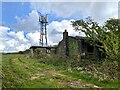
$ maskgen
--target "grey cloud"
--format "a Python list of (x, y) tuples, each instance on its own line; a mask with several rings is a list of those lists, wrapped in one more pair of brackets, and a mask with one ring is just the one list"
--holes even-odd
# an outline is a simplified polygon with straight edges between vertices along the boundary
[(118, 9), (117, 11), (118, 7), (118, 4), (114, 2), (105, 2), (107, 3), (103, 2), (101, 2), (97, 3), (99, 2), (94, 2), (91, 6), (90, 11), (90, 15), (97, 21), (98, 21), (102, 23), (106, 21), (107, 19), (112, 18), (115, 16), (117, 16), (118, 12), (117, 13)]
[(53, 29), (50, 33), (50, 34), (54, 34), (54, 35), (58, 34), (62, 34), (63, 32), (58, 31), (55, 29)]
[(64, 18), (69, 17), (76, 13), (78, 14), (81, 13), (86, 13), (86, 11), (91, 4), (90, 2), (48, 2), (50, 3), (46, 2), (48, 3), (44, 2), (38, 2), (40, 3), (36, 2), (32, 3), (34, 2), (31, 3), (31, 8), (39, 11), (45, 14), (47, 13), (51, 13), (51, 12), (55, 13), (58, 17), (66, 17)]
[(54, 2), (49, 2), (51, 3), (46, 2), (42, 3), (44, 2), (41, 2), (37, 3), (39, 2), (33, 3), (32, 1), (31, 6), (31, 8), (36, 10), (40, 10), (39, 11), (45, 14), (46, 13), (51, 13), (51, 11), (59, 17), (61, 17), (66, 18), (71, 17), (71, 18), (75, 16), (75, 15), (79, 17), (82, 16), (84, 18), (89, 17), (87, 16), (92, 16), (93, 18), (99, 22), (103, 23), (105, 20), (118, 15), (118, 9), (117, 11), (118, 5), (118, 3), (116, 2), (56, 2), (58, 3)]
[(18, 22), (14, 25), (12, 27), (14, 31), (21, 31), (30, 32), (34, 32), (35, 30), (39, 30), (39, 26), (38, 23), (39, 25), (38, 19), (39, 21), (38, 17), (39, 19), (38, 13), (34, 10), (30, 13), (29, 14), (27, 17), (28, 18), (22, 19), (18, 17), (16, 18)]

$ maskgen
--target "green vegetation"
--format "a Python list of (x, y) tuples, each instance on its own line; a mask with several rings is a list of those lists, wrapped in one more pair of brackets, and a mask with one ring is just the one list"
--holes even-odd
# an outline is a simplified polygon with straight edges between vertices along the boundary
[(89, 17), (85, 20), (77, 20), (72, 22), (72, 24), (75, 29), (76, 30), (80, 30), (78, 31), (84, 32), (87, 38), (86, 39), (89, 43), (95, 46), (98, 46), (101, 51), (106, 55), (106, 57), (108, 60), (117, 61), (119, 60), (119, 40), (118, 36), (119, 32), (118, 30), (119, 20), (117, 19), (112, 18), (108, 20), (103, 24), (105, 25), (100, 25), (96, 22), (90, 17)]
[(69, 44), (69, 49), (70, 53), (69, 51), (70, 56), (77, 55), (78, 55), (78, 41), (76, 39), (75, 41), (73, 37), (70, 37), (69, 40), (70, 41)]
[[(78, 62), (71, 58), (54, 55), (50, 55), (39, 58), (29, 59), (26, 55), (22, 54), (3, 54), (2, 70), (3, 84), (2, 82), (3, 88), (77, 88), (94, 88), (98, 87), (111, 88), (117, 88), (118, 84), (116, 79), (114, 78), (113, 80), (106, 78), (105, 80), (104, 78), (100, 79), (99, 77), (92, 76), (94, 75), (92, 74), (94, 72), (95, 74), (96, 70), (96, 69), (99, 70), (101, 68), (99, 68), (97, 69), (98, 66), (97, 62), (89, 62), (84, 60), (83, 62)], [(113, 70), (115, 70), (113, 76), (116, 75), (116, 70), (112, 65), (109, 69), (112, 67), (113, 67)], [(89, 69), (90, 69), (89, 65), (91, 65), (91, 69), (94, 68), (94, 69), (90, 71)], [(105, 64), (104, 62), (101, 66), (102, 68), (102, 65), (106, 65)], [(102, 70), (105, 72), (107, 72), (107, 71)], [(88, 72), (92, 72), (92, 73), (90, 73)], [(107, 75), (109, 73), (105, 74)], [(110, 63), (109, 65), (111, 65)], [(97, 72), (98, 73), (99, 71)], [(108, 76), (109, 78), (109, 75)]]

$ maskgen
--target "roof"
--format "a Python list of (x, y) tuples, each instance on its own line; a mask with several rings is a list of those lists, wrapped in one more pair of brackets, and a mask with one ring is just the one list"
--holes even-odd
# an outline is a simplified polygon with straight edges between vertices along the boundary
[(76, 36), (76, 37), (69, 36), (67, 37), (73, 38), (78, 40), (81, 39), (79, 40), (83, 40), (87, 37)]
[(52, 47), (48, 46), (49, 47), (42, 46), (44, 47), (40, 46), (31, 46), (30, 49), (33, 48), (54, 48), (56, 47)]

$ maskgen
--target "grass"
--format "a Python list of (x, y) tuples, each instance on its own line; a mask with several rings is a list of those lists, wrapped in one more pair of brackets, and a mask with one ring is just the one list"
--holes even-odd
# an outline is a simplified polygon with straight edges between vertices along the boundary
[[(13, 57), (12, 53), (11, 55), (3, 55), (3, 87), (6, 88), (67, 88), (69, 86), (70, 88), (70, 85), (69, 85), (59, 82), (55, 79), (53, 78), (55, 77), (50, 74), (51, 75), (44, 75), (46, 76), (42, 75), (44, 76), (41, 75), (43, 72), (49, 74), (47, 73), (51, 70), (54, 70), (55, 68), (51, 66), (40, 63), (37, 63), (37, 60), (33, 60), (35, 61), (29, 59), (29, 60), (23, 55), (14, 55), (14, 57)], [(39, 77), (33, 80), (31, 80), (31, 77)]]
[(71, 72), (66, 71), (62, 73), (64, 73), (64, 74), (72, 77), (76, 79), (81, 79), (85, 82), (87, 82), (95, 85), (100, 87), (109, 88), (114, 88), (118, 87), (118, 81), (102, 80), (100, 82), (98, 78), (91, 77), (89, 74), (85, 73)]
[(69, 70), (69, 68), (72, 68), (68, 65), (71, 63), (68, 63), (64, 57), (52, 56), (48, 56), (38, 59), (37, 58), (31, 59), (26, 57), (26, 55), (22, 54), (3, 54), (2, 67), (2, 71), (3, 81), (2, 86), (3, 84), (3, 88), (84, 88), (82, 87), (94, 88), (95, 85), (100, 87), (109, 88), (117, 88), (118, 83), (115, 81), (104, 80), (100, 81), (99, 80), (98, 78), (91, 77), (89, 74), (85, 73), (81, 73), (73, 69)]

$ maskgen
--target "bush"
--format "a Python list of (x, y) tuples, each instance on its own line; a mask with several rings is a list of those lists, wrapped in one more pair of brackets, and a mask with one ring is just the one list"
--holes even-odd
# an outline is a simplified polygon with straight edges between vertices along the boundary
[(58, 69), (62, 69), (74, 72), (75, 71), (79, 72), (80, 73), (87, 73), (91, 76), (93, 76), (97, 78), (99, 78), (99, 80), (117, 80), (118, 78), (118, 66), (117, 61), (112, 61), (105, 59), (101, 61), (97, 59), (92, 60), (88, 59), (85, 59), (81, 61), (76, 60), (79, 58), (77, 57), (67, 57), (58, 55), (50, 54), (50, 56), (44, 55), (38, 57), (40, 57), (39, 62), (42, 63), (55, 66), (56, 67), (58, 67)]

